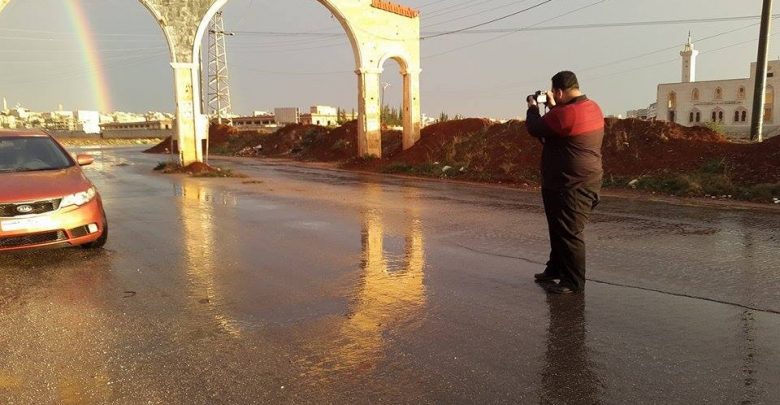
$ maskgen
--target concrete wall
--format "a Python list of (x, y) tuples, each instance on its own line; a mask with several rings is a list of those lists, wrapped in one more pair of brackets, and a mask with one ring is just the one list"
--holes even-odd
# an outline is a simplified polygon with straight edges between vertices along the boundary
[(175, 137), (176, 133), (175, 129), (156, 130), (142, 129), (118, 130), (104, 129), (102, 135), (103, 138), (110, 139), (115, 139), (119, 138), (126, 139), (151, 138), (164, 138), (170, 136)]
[(47, 130), (45, 131), (56, 138), (96, 138), (94, 139), (100, 138), (100, 135), (92, 133), (89, 134), (83, 131), (77, 131), (55, 130)]

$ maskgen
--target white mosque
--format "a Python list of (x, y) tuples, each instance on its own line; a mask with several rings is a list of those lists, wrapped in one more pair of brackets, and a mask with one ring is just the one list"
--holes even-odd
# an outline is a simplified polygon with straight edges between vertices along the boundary
[[(751, 64), (749, 78), (705, 81), (695, 81), (697, 49), (695, 50), (689, 33), (688, 40), (680, 54), (682, 58), (682, 82), (658, 84), (655, 116), (657, 120), (674, 122), (687, 126), (701, 125), (708, 122), (720, 122), (728, 134), (735, 137), (749, 137), (753, 96), (755, 83), (756, 63)], [(776, 77), (775, 74), (780, 75), (780, 59), (768, 62), (766, 94), (764, 133), (766, 137), (776, 135), (780, 130), (780, 117), (775, 114), (778, 106), (774, 91), (776, 88), (780, 89), (780, 76)]]

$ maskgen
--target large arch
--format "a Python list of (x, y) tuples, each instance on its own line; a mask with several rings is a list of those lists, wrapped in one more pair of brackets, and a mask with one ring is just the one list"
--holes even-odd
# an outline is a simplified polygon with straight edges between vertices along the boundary
[[(421, 115), (419, 91), (420, 59), (420, 24), (418, 12), (411, 9), (380, 0), (316, 0), (330, 11), (343, 27), (352, 46), (355, 59), (355, 69), (358, 79), (358, 155), (381, 157), (380, 92), (380, 76), (383, 62), (390, 57), (402, 61), (404, 82), (404, 148), (409, 148), (419, 139)], [(172, 65), (175, 72), (177, 111), (179, 143), (183, 150), (180, 160), (184, 163), (203, 160), (201, 143), (207, 136), (207, 121), (200, 110), (200, 86), (199, 65), (194, 56), (199, 54), (202, 38), (213, 15), (230, 0), (138, 0), (150, 10), (166, 33), (171, 49)]]

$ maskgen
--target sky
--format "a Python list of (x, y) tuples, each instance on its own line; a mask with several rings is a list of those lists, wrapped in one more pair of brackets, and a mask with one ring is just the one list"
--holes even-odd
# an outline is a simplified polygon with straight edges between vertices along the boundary
[[(756, 59), (759, 19), (748, 19), (603, 27), (603, 24), (757, 16), (761, 11), (762, 0), (404, 0), (399, 3), (421, 10), (422, 35), (456, 30), (492, 20), (543, 2), (536, 8), (478, 28), (472, 31), (601, 24), (598, 28), (571, 28), (503, 33), (468, 32), (422, 40), (421, 102), (423, 112), (434, 117), (443, 112), (471, 117), (514, 118), (524, 115), (526, 94), (549, 87), (549, 78), (560, 69), (577, 72), (583, 92), (600, 104), (605, 113), (615, 115), (655, 102), (657, 84), (681, 81), (680, 52), (690, 30), (700, 54), (697, 61), (697, 80), (715, 80), (747, 77), (750, 63)], [(332, 105), (349, 110), (357, 106), (357, 85), (353, 53), (345, 34), (342, 28), (323, 5), (314, 0), (230, 0), (224, 9), (225, 30), (236, 33), (227, 40), (233, 113), (242, 114), (284, 106)], [(12, 106), (17, 103), (40, 112), (59, 108), (92, 110), (100, 108), (91, 80), (96, 73), (86, 61), (81, 37), (65, 0), (13, 0), (0, 14), (0, 94)], [(106, 92), (115, 111), (174, 111), (173, 76), (164, 35), (148, 11), (136, 0), (71, 0), (81, 4), (95, 43), (95, 56), (105, 74)], [(401, 104), (401, 79), (396, 61), (387, 61), (381, 81), (389, 84), (384, 98), (389, 105)], [(780, 58), (779, 36), (771, 36), (770, 59)]]

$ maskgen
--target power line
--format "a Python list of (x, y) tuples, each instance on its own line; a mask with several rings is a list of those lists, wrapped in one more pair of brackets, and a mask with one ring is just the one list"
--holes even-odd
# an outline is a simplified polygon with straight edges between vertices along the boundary
[(477, 24), (459, 29), (445, 32), (433, 35), (427, 37), (423, 37), (420, 39), (429, 39), (457, 33), (473, 29), (478, 27), (483, 26), (509, 18), (534, 9), (539, 7), (545, 4), (552, 2), (554, 0), (544, 0), (542, 2), (530, 7), (493, 19)]
[[(477, 42), (467, 45), (455, 48), (436, 54), (425, 57), (422, 59), (427, 59), (447, 54), (475, 46), (511, 35), (520, 31), (518, 30)], [(575, 13), (584, 9), (598, 5), (609, 0), (599, 0), (589, 4), (559, 15), (552, 17), (531, 25), (525, 28), (535, 27), (550, 21)]]
[[(462, 16), (444, 21), (437, 22), (432, 24), (427, 24), (428, 20), (424, 21), (427, 27), (431, 27), (450, 23), (464, 19), (473, 17), (511, 6), (517, 5), (517, 2), (512, 2), (510, 3), (502, 4), (502, 5), (488, 9), (468, 14), (469, 15)], [(453, 12), (460, 11), (461, 9), (453, 10)], [(438, 17), (441, 15), (437, 15), (434, 17)]]
[[(676, 44), (671, 46), (644, 53), (642, 54), (620, 59), (602, 64), (580, 69), (577, 71), (584, 71), (593, 70), (602, 67), (640, 58), (662, 52), (677, 48), (683, 44)], [(697, 42), (705, 41), (711, 39), (739, 31), (756, 26), (757, 24), (752, 24), (735, 29), (730, 30), (697, 39)]]
[(432, 5), (440, 3), (446, 1), (451, 1), (449, 0), (436, 0), (424, 4), (417, 8), (420, 10), (421, 10)]
[[(575, 30), (588, 29), (652, 26), (669, 25), (694, 24), (721, 22), (733, 22), (747, 20), (757, 20), (761, 16), (756, 15), (752, 16), (717, 17), (709, 18), (702, 18), (667, 20), (658, 20), (623, 22), (565, 25), (549, 26), (537, 26), (538, 24), (531, 26), (516, 28), (504, 28), (494, 29), (472, 30), (460, 32), (457, 34), (487, 34), (541, 31)], [(309, 37), (332, 38), (345, 36), (345, 32), (295, 32), (273, 31), (234, 31), (237, 33), (249, 35), (256, 35), (272, 37)], [(423, 32), (424, 35), (435, 35), (444, 33), (444, 31), (433, 31), (429, 32)], [(775, 14), (772, 18), (779, 18), (780, 14)]]
[[(496, 0), (482, 0), (480, 1), (470, 2), (466, 4), (457, 4), (437, 10), (425, 15), (426, 19), (430, 19), (435, 18), (457, 12), (465, 9), (469, 9), (473, 10), (477, 6), (494, 1)], [(513, 2), (514, 5), (524, 2), (529, 0), (522, 0)]]

